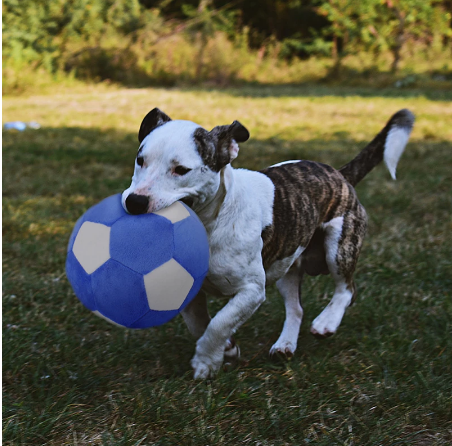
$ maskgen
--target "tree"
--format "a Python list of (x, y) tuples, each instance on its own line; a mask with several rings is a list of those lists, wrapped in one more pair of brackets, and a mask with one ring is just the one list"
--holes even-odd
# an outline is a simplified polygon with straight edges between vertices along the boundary
[(185, 15), (189, 18), (186, 23), (188, 32), (190, 36), (198, 45), (198, 53), (196, 59), (196, 66), (195, 75), (198, 80), (202, 78), (204, 63), (205, 51), (209, 40), (218, 30), (225, 31), (232, 36), (235, 26), (234, 20), (235, 16), (234, 12), (228, 11), (227, 9), (229, 5), (219, 9), (212, 9), (212, 0), (200, 0), (197, 9), (189, 5), (183, 5), (182, 9)]
[(382, 38), (382, 43), (384, 47), (390, 50), (393, 56), (393, 61), (391, 67), (392, 72), (397, 72), (400, 62), (402, 48), (409, 39), (430, 43), (435, 33), (441, 34), (445, 36), (450, 35), (451, 31), (449, 25), (451, 14), (443, 10), (441, 0), (384, 0), (377, 6), (378, 16), (378, 33)]
[(375, 8), (378, 0), (329, 0), (327, 1), (321, 1), (317, 9), (318, 13), (322, 15), (328, 20), (329, 24), (322, 31), (323, 37), (332, 39), (331, 55), (335, 61), (335, 70), (339, 70), (343, 57), (348, 54), (356, 53), (362, 50), (366, 41), (365, 36), (365, 31), (375, 21), (377, 13)]
[(323, 36), (332, 38), (332, 57), (336, 60), (335, 68), (339, 68), (342, 58), (348, 54), (371, 50), (380, 51), (389, 50), (393, 56), (391, 71), (396, 72), (399, 66), (403, 47), (409, 39), (429, 44), (436, 33), (445, 36), (451, 36), (451, 30), (449, 24), (452, 15), (443, 9), (444, 2), (440, 0), (331, 0), (325, 1), (321, 0), (317, 11), (327, 18), (330, 24), (322, 30)]
[(125, 35), (143, 25), (143, 10), (138, 0), (3, 0), (3, 32), (4, 54), (8, 58), (28, 63), (32, 62), (41, 64), (50, 72), (58, 68), (59, 60), (64, 52), (68, 41), (99, 41), (107, 27)]

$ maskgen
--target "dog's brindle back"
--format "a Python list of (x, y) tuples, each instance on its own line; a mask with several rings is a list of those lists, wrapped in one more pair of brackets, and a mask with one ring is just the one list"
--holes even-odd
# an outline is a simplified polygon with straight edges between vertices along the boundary
[[(357, 258), (365, 230), (365, 212), (358, 199), (354, 189), (339, 171), (325, 164), (309, 161), (300, 161), (267, 168), (261, 172), (271, 179), (275, 187), (275, 192), (272, 225), (265, 228), (262, 234), (264, 244), (262, 252), (263, 263), (266, 270), (276, 261), (292, 256), (298, 247), (305, 247), (301, 260), (303, 271), (310, 275), (329, 274), (329, 269), (326, 261), (324, 244), (325, 232), (321, 225), (329, 222), (336, 217), (344, 216), (351, 227), (344, 226), (343, 231), (343, 238), (350, 242), (347, 247), (348, 253), (353, 259)], [(349, 281), (353, 272), (354, 266), (349, 265), (342, 270)], [(346, 237), (350, 232), (350, 240)]]

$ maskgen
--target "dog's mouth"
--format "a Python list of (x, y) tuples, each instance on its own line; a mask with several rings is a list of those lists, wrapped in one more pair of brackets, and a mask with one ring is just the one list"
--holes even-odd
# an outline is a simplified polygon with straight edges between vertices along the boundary
[(192, 198), (188, 196), (183, 198), (179, 201), (181, 201), (189, 207), (192, 208), (194, 202), (193, 198)]

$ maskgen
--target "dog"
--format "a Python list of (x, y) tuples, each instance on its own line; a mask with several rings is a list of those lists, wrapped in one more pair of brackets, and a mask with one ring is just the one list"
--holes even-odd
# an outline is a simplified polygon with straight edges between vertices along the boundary
[[(395, 179), (396, 166), (409, 138), (414, 122), (414, 115), (407, 109), (396, 112), (376, 137), (350, 162), (337, 170), (325, 164), (301, 160), (286, 161), (260, 171), (233, 168), (230, 163), (238, 156), (239, 144), (249, 140), (249, 132), (240, 122), (214, 127), (210, 132), (190, 121), (174, 120), (156, 107), (143, 118), (138, 134), (139, 144), (131, 186), (122, 193), (122, 204), (127, 213), (136, 214), (155, 212), (181, 199), (195, 211), (203, 223), (208, 235), (210, 250), (209, 270), (200, 292), (181, 312), (189, 331), (197, 338), (195, 354), (191, 361), (195, 379), (204, 379), (214, 376), (221, 367), (224, 360), (239, 357), (240, 351), (232, 336), (238, 329), (264, 302), (266, 286), (275, 283), (284, 300), (286, 316), (281, 334), (270, 350), (270, 354), (294, 355), (304, 310), (299, 303), (302, 275), (332, 274), (336, 289), (330, 302), (312, 323), (310, 332), (317, 337), (325, 338), (336, 333), (347, 307), (357, 298), (353, 275), (366, 231), (367, 219), (365, 210), (358, 199), (354, 186), (384, 159), (391, 176)], [(211, 320), (206, 303), (206, 293), (231, 299)]]

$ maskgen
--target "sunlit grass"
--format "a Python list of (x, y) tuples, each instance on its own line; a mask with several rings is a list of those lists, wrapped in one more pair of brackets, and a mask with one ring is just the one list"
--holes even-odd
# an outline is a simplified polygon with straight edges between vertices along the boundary
[[(39, 121), (43, 129), (3, 134), (3, 316), (4, 444), (96, 445), (234, 445), (238, 444), (287, 445), (299, 444), (332, 445), (446, 445), (452, 442), (451, 329), (452, 250), (451, 229), (452, 106), (450, 93), (379, 91), (367, 89), (337, 89), (318, 87), (272, 87), (233, 89), (220, 91), (159, 89), (121, 90), (111, 87), (24, 98), (4, 98), (3, 120)], [(398, 170), (398, 181), (392, 181), (383, 166), (376, 169), (358, 186), (358, 193), (369, 214), (369, 231), (357, 270), (358, 302), (349, 309), (336, 336), (322, 342), (310, 337), (309, 324), (328, 302), (333, 287), (329, 277), (305, 279), (303, 294), (305, 315), (296, 356), (289, 362), (271, 361), (267, 352), (280, 333), (284, 318), (283, 305), (274, 288), (268, 289), (268, 299), (236, 335), (244, 357), (237, 370), (223, 371), (214, 382), (193, 382), (189, 362), (195, 347), (180, 317), (159, 328), (139, 331), (117, 329), (92, 315), (76, 299), (64, 275), (66, 244), (74, 222), (86, 209), (107, 195), (119, 192), (128, 185), (138, 144), (136, 135), (142, 117), (156, 105), (176, 119), (191, 119), (208, 128), (238, 119), (251, 130), (251, 140), (242, 146), (236, 166), (256, 169), (290, 158), (315, 159), (338, 167), (348, 161), (382, 127), (391, 114), (401, 108), (411, 108), (417, 116), (416, 127)], [(213, 313), (226, 302), (212, 299), (210, 305)]]
[(253, 139), (279, 138), (284, 140), (341, 139), (348, 133), (354, 141), (366, 140), (376, 133), (392, 113), (401, 108), (411, 108), (417, 116), (413, 139), (452, 139), (452, 131), (449, 123), (452, 119), (452, 93), (440, 92), (431, 101), (425, 92), (401, 92), (396, 90), (344, 89), (334, 89), (316, 86), (306, 87), (271, 87), (206, 91), (202, 90), (134, 89), (92, 89), (85, 94), (61, 94), (41, 96), (6, 98), (3, 106), (4, 120), (37, 121), (46, 127), (77, 127), (122, 130), (136, 133), (143, 116), (156, 105), (175, 119), (188, 119), (210, 128), (221, 122), (227, 123), (238, 118), (250, 129)]

